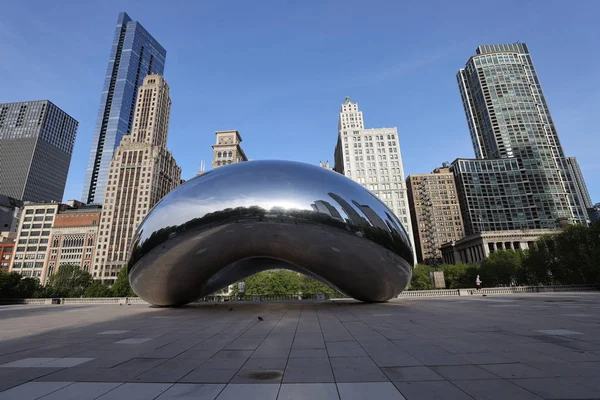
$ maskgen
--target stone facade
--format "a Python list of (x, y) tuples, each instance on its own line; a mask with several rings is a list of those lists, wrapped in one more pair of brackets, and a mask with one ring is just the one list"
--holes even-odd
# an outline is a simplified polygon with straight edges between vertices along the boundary
[(410, 240), (412, 248), (415, 248), (408, 200), (397, 128), (379, 128), (365, 129), (363, 115), (357, 104), (346, 97), (345, 102), (341, 105), (338, 126), (338, 139), (335, 151), (335, 163), (334, 170), (350, 178), (368, 189), (377, 196), (391, 209), (401, 222)]
[(553, 230), (535, 229), (536, 230), (512, 230), (489, 232), (482, 232), (468, 236), (458, 241), (446, 243), (441, 246), (441, 250), (444, 263), (452, 264), (461, 263), (479, 263), (485, 259), (492, 253), (497, 250), (524, 250), (529, 249), (536, 240), (541, 236), (545, 234), (555, 234), (561, 232), (557, 230)]
[(10, 271), (18, 272), (21, 276), (38, 278), (42, 283), (45, 282), (45, 267), (47, 263), (49, 251), (49, 243), (51, 235), (51, 231), (55, 218), (59, 211), (67, 209), (67, 205), (56, 203), (26, 203), (23, 208), (22, 214), (17, 232), (16, 245), (15, 253), (10, 266)]
[(148, 75), (139, 89), (136, 103), (134, 124), (131, 135), (125, 135), (111, 162), (106, 191), (104, 199), (92, 274), (95, 278), (110, 284), (114, 282), (120, 269), (127, 264), (129, 249), (137, 228), (149, 210), (168, 193), (181, 184), (181, 169), (172, 155), (167, 149), (167, 140), (171, 101), (169, 95), (169, 88), (164, 78), (158, 75)]
[(212, 168), (216, 168), (222, 166), (240, 162), (249, 161), (241, 147), (242, 138), (237, 130), (229, 130), (225, 131), (216, 131), (216, 144), (212, 145), (213, 151), (213, 155)]
[(76, 209), (70, 209), (58, 214), (55, 218), (51, 233), (50, 246), (48, 260), (42, 274), (42, 283), (47, 283), (48, 278), (59, 270), (61, 265), (72, 264), (78, 265), (83, 270), (91, 273), (91, 267), (94, 255), (98, 233), (101, 210), (100, 206), (92, 206)]

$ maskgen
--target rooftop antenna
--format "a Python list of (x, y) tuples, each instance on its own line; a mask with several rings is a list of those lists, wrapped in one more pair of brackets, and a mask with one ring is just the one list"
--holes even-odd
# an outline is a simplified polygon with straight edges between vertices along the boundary
[(198, 175), (200, 175), (204, 173), (205, 171), (205, 161), (203, 160), (201, 160), (200, 164), (200, 168), (197, 174)]

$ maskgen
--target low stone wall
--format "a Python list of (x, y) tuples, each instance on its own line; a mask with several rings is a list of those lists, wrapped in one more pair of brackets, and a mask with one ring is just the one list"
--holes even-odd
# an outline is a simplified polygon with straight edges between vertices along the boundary
[[(596, 291), (600, 290), (600, 285), (564, 285), (560, 286), (528, 286), (485, 288), (478, 292), (475, 288), (461, 289), (446, 289), (415, 291), (406, 291), (400, 294), (397, 298), (447, 297), (445, 296), (469, 296), (479, 294), (509, 294), (532, 293), (559, 292), (573, 292)], [(52, 298), (12, 299), (0, 299), (0, 305), (19, 304), (39, 305), (62, 304), (111, 304), (115, 305), (134, 304), (149, 304), (138, 297), (109, 297), (107, 298)], [(315, 296), (311, 296), (304, 300), (301, 295), (295, 295), (281, 295), (247, 296), (242, 300), (238, 298), (230, 298), (226, 296), (211, 296), (196, 301), (191, 304), (199, 304), (209, 302), (240, 301), (310, 301), (332, 300), (325, 297)]]

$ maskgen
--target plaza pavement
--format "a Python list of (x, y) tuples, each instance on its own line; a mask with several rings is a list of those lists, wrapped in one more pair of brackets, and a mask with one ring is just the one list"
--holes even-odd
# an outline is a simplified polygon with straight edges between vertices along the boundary
[(178, 308), (154, 308), (143, 305), (90, 305), (0, 306), (0, 399), (127, 399), (245, 399), (370, 399), (600, 399), (600, 293), (551, 293), (545, 294), (409, 299), (401, 299), (382, 304), (365, 304), (351, 301), (327, 302), (231, 303), (207, 304)]

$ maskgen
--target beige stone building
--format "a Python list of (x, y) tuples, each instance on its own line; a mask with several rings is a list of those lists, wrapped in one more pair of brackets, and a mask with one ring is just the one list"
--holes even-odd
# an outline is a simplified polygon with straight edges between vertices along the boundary
[(50, 276), (58, 271), (62, 265), (71, 264), (79, 265), (82, 270), (90, 273), (98, 236), (99, 224), (101, 213), (101, 206), (87, 206), (78, 208), (68, 209), (59, 213), (55, 218), (51, 232), (48, 260), (42, 275), (42, 283), (45, 284)]
[(249, 161), (241, 147), (242, 138), (237, 130), (229, 130), (225, 131), (216, 131), (216, 144), (212, 145), (213, 151), (213, 155), (212, 168), (216, 168), (225, 165), (241, 162)]
[[(73, 200), (67, 204), (55, 203), (40, 203), (26, 202), (23, 208), (16, 235), (15, 250), (9, 267), (9, 271), (18, 273), (23, 276), (36, 278), (44, 285), (47, 280), (50, 255), (57, 221), (59, 227), (64, 227), (62, 215), (85, 207), (84, 203)], [(71, 254), (86, 254), (85, 244), (75, 249), (74, 245), (72, 249), (77, 252)], [(70, 263), (82, 263), (70, 258)], [(54, 258), (55, 264), (58, 259)]]
[(172, 155), (167, 149), (167, 140), (171, 103), (168, 86), (164, 78), (158, 75), (148, 75), (139, 89), (135, 109), (135, 117), (132, 133), (123, 137), (120, 145), (115, 151), (110, 167), (104, 200), (96, 252), (94, 259), (93, 276), (109, 284), (114, 283), (119, 270), (126, 265), (132, 239), (138, 226), (149, 210), (163, 197), (181, 183), (181, 169)]
[(523, 230), (491, 231), (478, 233), (465, 237), (458, 241), (446, 243), (441, 246), (441, 250), (444, 263), (452, 264), (461, 263), (479, 263), (485, 259), (493, 252), (499, 250), (528, 250), (538, 238), (545, 234), (556, 234), (561, 232), (560, 230), (542, 229), (525, 229)]
[(414, 174), (407, 177), (406, 182), (412, 224), (415, 237), (415, 248), (418, 262), (430, 264), (440, 263), (442, 260), (441, 245), (447, 242), (456, 241), (464, 237), (464, 227), (453, 174), (448, 167), (436, 168), (431, 174)]
[(382, 200), (396, 215), (403, 226), (413, 249), (415, 248), (406, 189), (403, 165), (397, 128), (373, 128), (365, 129), (365, 125), (362, 111), (360, 111), (357, 103), (347, 97), (341, 106), (338, 123), (338, 139), (334, 153), (335, 161), (334, 171), (344, 175), (365, 187)]
[(60, 210), (66, 209), (68, 206), (57, 203), (25, 203), (19, 223), (17, 233), (15, 252), (10, 266), (9, 271), (18, 273), (23, 276), (36, 278), (43, 283), (45, 282), (45, 267), (47, 263), (49, 251), (48, 251), (51, 234), (51, 230), (56, 216)]

